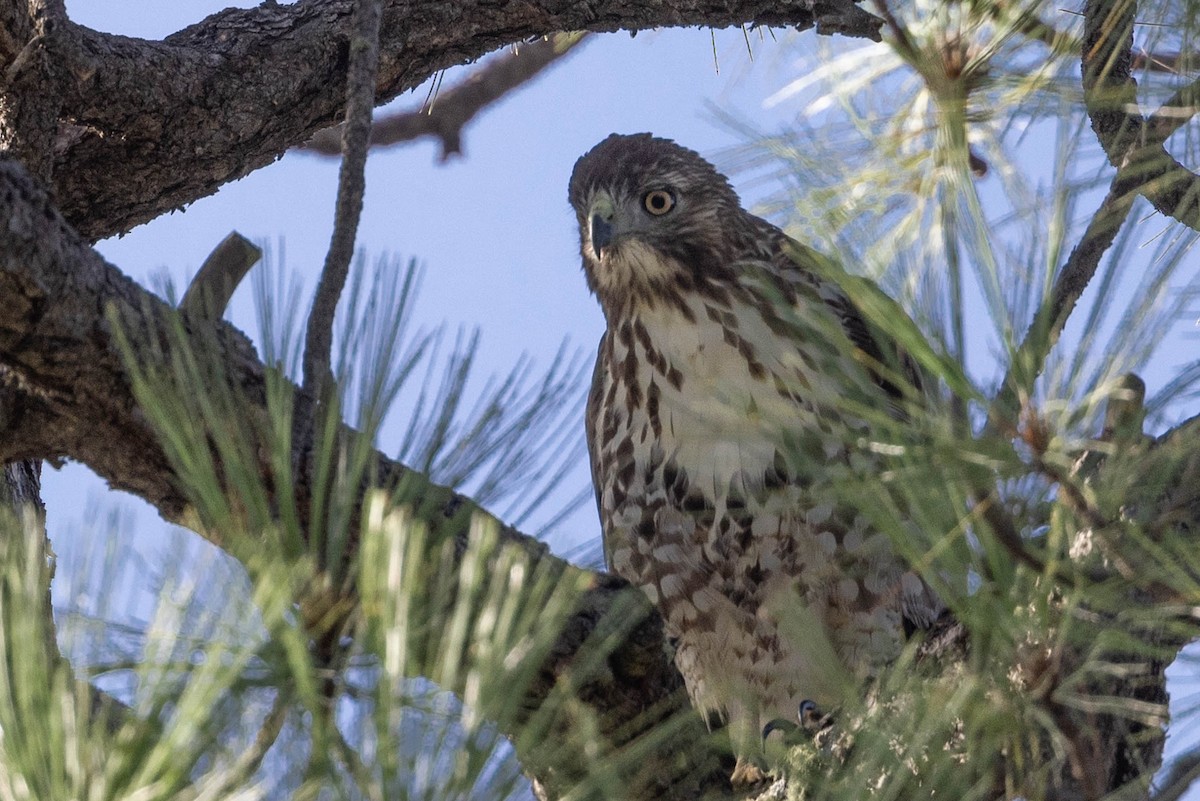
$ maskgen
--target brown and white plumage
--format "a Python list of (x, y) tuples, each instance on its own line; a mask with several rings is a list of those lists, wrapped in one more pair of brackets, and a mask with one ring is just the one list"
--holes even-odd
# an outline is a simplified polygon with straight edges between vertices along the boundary
[(740, 762), (752, 753), (763, 725), (774, 718), (792, 719), (805, 698), (832, 709), (854, 681), (898, 655), (906, 624), (926, 625), (941, 611), (936, 597), (896, 556), (889, 541), (836, 498), (831, 484), (848, 471), (870, 469), (872, 458), (854, 447), (863, 423), (846, 412), (847, 403), (889, 404), (900, 390), (871, 368), (889, 360), (854, 308), (836, 288), (804, 268), (814, 254), (786, 237), (779, 229), (743, 210), (728, 181), (696, 153), (648, 134), (610, 136), (577, 161), (568, 194), (579, 221), (584, 272), (607, 317), (587, 409), (587, 435), (608, 563), (656, 603), (676, 644), (676, 660), (695, 705), (729, 720)]

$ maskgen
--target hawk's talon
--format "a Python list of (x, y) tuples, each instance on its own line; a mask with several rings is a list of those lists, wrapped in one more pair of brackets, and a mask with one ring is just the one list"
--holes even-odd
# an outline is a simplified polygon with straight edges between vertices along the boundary
[(761, 736), (764, 743), (773, 732), (779, 731), (783, 732), (785, 740), (790, 739), (791, 737), (799, 727), (796, 723), (780, 718), (776, 718), (768, 722), (763, 728)]
[(798, 711), (798, 718), (800, 726), (806, 731), (814, 735), (832, 726), (832, 714), (822, 713), (814, 701), (806, 699), (800, 703)]
[(796, 722), (780, 718), (773, 719), (764, 726), (761, 736), (764, 743), (771, 734), (777, 731), (784, 732), (785, 742), (796, 742), (796, 732), (801, 731), (814, 736), (827, 729), (832, 725), (832, 715), (823, 713), (814, 701), (806, 699), (799, 704)]

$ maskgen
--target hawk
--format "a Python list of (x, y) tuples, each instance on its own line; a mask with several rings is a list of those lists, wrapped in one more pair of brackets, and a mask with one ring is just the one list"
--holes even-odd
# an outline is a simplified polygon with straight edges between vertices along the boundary
[(805, 700), (831, 710), (864, 678), (899, 654), (907, 627), (927, 627), (943, 610), (934, 593), (895, 555), (889, 539), (837, 498), (833, 483), (852, 470), (870, 469), (873, 457), (859, 445), (865, 424), (846, 411), (850, 402), (896, 406), (903, 392), (880, 343), (840, 289), (811, 269), (816, 254), (744, 209), (727, 179), (697, 153), (651, 134), (610, 135), (577, 161), (570, 181), (569, 200), (578, 218), (585, 277), (606, 318), (586, 411), (587, 440), (609, 567), (645, 592), (661, 613), (693, 705), (727, 721), (738, 762), (732, 781), (741, 786), (762, 777), (755, 763), (764, 725), (775, 719), (793, 719)]

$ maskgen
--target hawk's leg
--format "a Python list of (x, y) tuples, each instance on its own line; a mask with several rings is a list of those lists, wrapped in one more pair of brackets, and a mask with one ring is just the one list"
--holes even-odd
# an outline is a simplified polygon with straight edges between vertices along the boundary
[(761, 763), (762, 756), (761, 737), (756, 730), (759, 717), (758, 704), (746, 697), (744, 689), (740, 693), (736, 692), (726, 698), (726, 708), (728, 727), (731, 743), (736, 759), (735, 767), (730, 777), (731, 786), (736, 790), (743, 790), (762, 784), (768, 780), (768, 776)]

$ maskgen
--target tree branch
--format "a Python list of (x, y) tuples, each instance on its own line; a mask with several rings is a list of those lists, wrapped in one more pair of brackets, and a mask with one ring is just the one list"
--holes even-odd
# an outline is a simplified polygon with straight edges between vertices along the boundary
[[(447, 90), (438, 90), (433, 100), (419, 108), (393, 114), (376, 119), (371, 129), (370, 144), (375, 147), (399, 144), (427, 136), (436, 137), (442, 145), (441, 160), (446, 161), (450, 156), (462, 153), (462, 133), (466, 125), (485, 108), (531, 80), (586, 40), (587, 33), (556, 33), (491, 59), (461, 82)], [(330, 156), (340, 154), (341, 125), (318, 132), (311, 140), (299, 146), (298, 150)]]
[(218, 320), (223, 316), (234, 291), (250, 269), (261, 258), (262, 250), (235, 231), (224, 238), (205, 260), (193, 278), (180, 303), (180, 309), (185, 315), (210, 320)]
[[(365, 169), (374, 100), (374, 87), (379, 58), (379, 29), (383, 0), (358, 0), (353, 38), (351, 42), (345, 122), (342, 127), (342, 158), (337, 195), (333, 233), (307, 322), (303, 361), (305, 390), (320, 401), (332, 385), (331, 354), (335, 312), (349, 272), (365, 189)], [(311, 418), (301, 423), (311, 433)], [(300, 436), (300, 441), (307, 444), (308, 436)]]
[[(56, 60), (56, 79), (42, 82), (38, 96), (61, 98), (62, 150), (56, 154), (55, 192), (64, 215), (90, 241), (114, 235), (216, 191), (219, 187), (269, 163), (340, 118), (345, 99), (344, 76), (350, 38), (353, 0), (303, 0), (290, 5), (264, 4), (252, 9), (227, 9), (158, 42), (99, 33), (68, 21), (55, 29), (49, 46)], [(507, 45), (564, 30), (615, 31), (691, 25), (722, 27), (749, 24), (791, 27), (877, 39), (879, 21), (847, 0), (661, 0), (651, 3), (553, 1), (538, 3), (432, 3), (413, 0), (386, 0), (380, 32), (380, 62), (376, 90), (377, 102), (385, 102), (418, 85), (440, 70), (475, 59)]]

